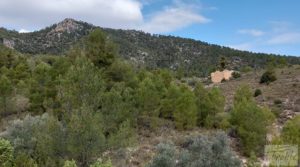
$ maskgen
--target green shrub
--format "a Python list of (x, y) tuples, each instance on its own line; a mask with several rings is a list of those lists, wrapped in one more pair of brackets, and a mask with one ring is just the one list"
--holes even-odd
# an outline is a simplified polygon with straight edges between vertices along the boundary
[(237, 159), (235, 155), (231, 150), (229, 142), (226, 135), (224, 133), (218, 132), (217, 134), (210, 136), (206, 136), (202, 135), (194, 137), (188, 138), (180, 145), (183, 146), (176, 151), (176, 147), (174, 145), (166, 144), (159, 144), (158, 152), (152, 160), (147, 167), (209, 167), (217, 167), (221, 166), (240, 167), (241, 163), (239, 159)]
[(282, 102), (280, 99), (276, 99), (275, 101), (274, 99), (274, 104), (278, 106), (279, 106), (283, 103)]
[(94, 164), (90, 165), (90, 167), (113, 167), (113, 166), (110, 160), (106, 161), (105, 162), (101, 160), (97, 160)]
[(38, 165), (35, 160), (32, 159), (29, 155), (22, 153), (18, 155), (17, 155), (14, 161), (14, 165), (17, 167), (38, 167)]
[(287, 121), (283, 128), (281, 137), (284, 143), (287, 144), (292, 144), (300, 146), (300, 116), (297, 116), (291, 120)]
[(254, 98), (255, 97), (262, 95), (262, 91), (260, 89), (256, 89), (254, 94)]
[(1, 137), (0, 142), (0, 165), (4, 167), (8, 167), (12, 165), (13, 161), (13, 148), (8, 140), (2, 139)]
[[(258, 156), (262, 152), (263, 148), (266, 143), (266, 139), (267, 127), (271, 124), (274, 119), (274, 116), (271, 111), (266, 108), (260, 108), (255, 102), (252, 97), (253, 96), (246, 95), (250, 93), (250, 88), (244, 87), (238, 90), (235, 96), (235, 100), (233, 110), (231, 113), (231, 117), (230, 121), (233, 126), (237, 132), (239, 138), (241, 143), (242, 151), (245, 155), (250, 156), (251, 152), (255, 152)], [(250, 96), (246, 98), (245, 96)]]
[(246, 166), (247, 167), (261, 167), (261, 165), (254, 152), (251, 152), (250, 157), (247, 161)]
[(252, 67), (248, 66), (244, 66), (241, 68), (241, 72), (246, 73), (250, 72), (254, 69)]
[(190, 91), (188, 87), (183, 86), (180, 88), (181, 92), (180, 96), (175, 100), (176, 104), (174, 114), (174, 116), (176, 128), (183, 130), (184, 129), (190, 129), (194, 127), (196, 125), (197, 121), (197, 111), (196, 100), (195, 96), (192, 91)]
[(282, 110), (277, 106), (273, 106), (271, 109), (271, 111), (276, 117), (277, 119), (279, 117), (282, 112)]
[(232, 74), (232, 77), (236, 79), (241, 77), (241, 74), (238, 72), (234, 71)]
[(204, 88), (204, 86), (200, 84), (198, 84), (194, 90), (194, 93), (196, 97), (197, 110), (198, 116), (197, 125), (200, 126), (215, 127), (218, 122), (216, 118), (215, 118), (218, 113), (220, 113), (224, 112), (225, 102), (225, 98), (219, 88), (212, 88), (210, 91)]
[(176, 158), (175, 156), (176, 150), (174, 146), (175, 145), (169, 144), (160, 143), (157, 147), (158, 153), (153, 159), (147, 166), (148, 167), (175, 167), (176, 165)]
[(260, 83), (264, 83), (268, 84), (277, 80), (277, 78), (274, 70), (268, 70), (264, 73), (263, 73), (262, 77), (261, 75)]
[(63, 167), (77, 167), (76, 162), (73, 160), (69, 161), (68, 159), (67, 162), (66, 160)]

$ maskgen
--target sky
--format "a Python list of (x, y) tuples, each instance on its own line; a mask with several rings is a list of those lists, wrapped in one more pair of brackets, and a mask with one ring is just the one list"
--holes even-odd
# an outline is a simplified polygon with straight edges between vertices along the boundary
[(71, 18), (84, 21), (98, 26), (105, 27), (123, 29), (134, 29), (156, 34), (171, 35), (194, 39), (224, 46), (228, 46), (236, 49), (257, 52), (272, 53), (286, 55), (300, 56), (300, 0), (0, 0), (0, 27), (16, 30), (20, 32), (28, 32), (38, 30), (58, 22), (66, 18)]

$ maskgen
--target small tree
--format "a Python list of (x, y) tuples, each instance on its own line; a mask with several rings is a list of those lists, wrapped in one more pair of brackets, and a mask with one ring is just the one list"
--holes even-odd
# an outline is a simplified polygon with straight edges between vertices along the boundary
[(274, 116), (271, 111), (266, 108), (261, 108), (257, 106), (252, 97), (250, 89), (246, 87), (242, 87), (238, 89), (238, 90), (235, 96), (235, 100), (233, 110), (231, 114), (231, 124), (234, 126), (241, 141), (242, 150), (245, 155), (250, 156), (251, 151), (257, 154), (261, 153), (262, 149), (266, 142), (266, 138), (267, 128), (272, 122), (274, 120)]
[(269, 84), (272, 82), (276, 81), (277, 80), (276, 75), (274, 70), (269, 69), (264, 73), (263, 73), (262, 77), (261, 75), (260, 83), (264, 83)]
[(189, 129), (195, 126), (197, 122), (197, 108), (194, 94), (187, 88), (183, 86), (181, 88), (181, 92), (182, 92), (180, 96), (176, 101), (176, 105), (174, 113), (175, 123), (176, 127), (179, 129)]
[(115, 58), (115, 49), (112, 43), (109, 41), (108, 40), (105, 34), (99, 29), (95, 29), (97, 30), (92, 31), (87, 38), (86, 42), (85, 43), (85, 48), (87, 57), (93, 62), (96, 66), (101, 68), (106, 67), (110, 65), (114, 62)]
[(260, 95), (262, 95), (262, 91), (260, 89), (256, 89), (254, 95), (254, 97), (256, 97)]
[(220, 69), (222, 71), (226, 68), (227, 62), (226, 58), (223, 56), (222, 55), (219, 61)]
[(3, 108), (3, 113), (7, 113), (7, 101), (8, 97), (12, 94), (13, 90), (12, 84), (8, 78), (4, 75), (2, 75), (0, 79), (0, 95), (2, 102), (2, 107), (0, 108)]
[(92, 158), (102, 153), (105, 147), (105, 137), (103, 133), (103, 128), (102, 121), (100, 113), (94, 111), (89, 107), (84, 104), (81, 108), (73, 112), (68, 123), (67, 128), (68, 134), (67, 139), (67, 148), (73, 158), (82, 166), (86, 166), (91, 163)]
[[(300, 146), (300, 116), (297, 116), (291, 120), (288, 121), (284, 126), (282, 132), (282, 137), (281, 137), (284, 143), (289, 144), (294, 144)], [(300, 148), (299, 149), (300, 151)]]
[(204, 125), (208, 127), (216, 127), (217, 122), (218, 124), (218, 119), (216, 119), (217, 114), (220, 113), (224, 112), (225, 101), (225, 97), (221, 93), (220, 89), (216, 88), (213, 88), (209, 91), (204, 88), (202, 84), (198, 84), (195, 89), (194, 92), (196, 99), (198, 118), (197, 122), (198, 126), (202, 126)]

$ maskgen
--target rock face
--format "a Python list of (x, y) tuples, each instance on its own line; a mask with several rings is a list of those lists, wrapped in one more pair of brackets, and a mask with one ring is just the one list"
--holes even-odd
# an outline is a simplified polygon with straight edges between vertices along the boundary
[(222, 71), (217, 71), (213, 73), (211, 73), (211, 79), (213, 83), (219, 83), (223, 81), (221, 80), (228, 80), (232, 77), (232, 73), (235, 71), (229, 70), (226, 70)]
[(6, 38), (2, 39), (2, 41), (3, 45), (9, 48), (14, 49), (15, 43), (13, 40), (5, 39)]
[(296, 112), (300, 112), (300, 98), (296, 100), (295, 99), (294, 106), (294, 111)]
[(70, 33), (75, 31), (80, 30), (84, 27), (82, 26), (74, 20), (68, 18), (64, 20), (56, 25), (57, 26), (48, 33), (49, 34), (57, 33), (61, 33), (65, 32)]

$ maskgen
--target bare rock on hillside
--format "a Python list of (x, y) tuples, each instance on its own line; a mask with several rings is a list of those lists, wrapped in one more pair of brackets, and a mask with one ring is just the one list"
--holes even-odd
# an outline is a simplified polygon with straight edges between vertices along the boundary
[(213, 73), (211, 73), (211, 79), (213, 83), (219, 83), (223, 81), (221, 80), (229, 80), (232, 76), (233, 71), (231, 70), (225, 70), (223, 71), (217, 71)]
[(295, 112), (294, 112), (291, 110), (284, 110), (280, 115), (280, 117), (279, 122), (283, 124), (287, 121), (295, 117), (296, 116)]
[(294, 112), (300, 112), (300, 98), (299, 98), (295, 100), (294, 105)]

